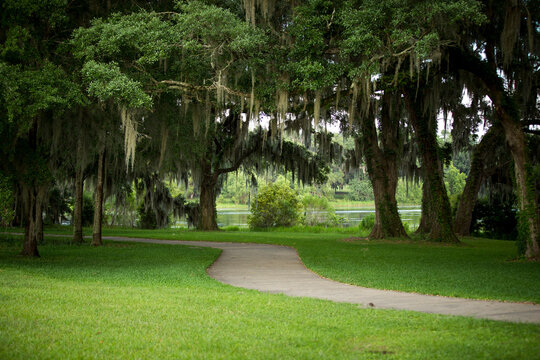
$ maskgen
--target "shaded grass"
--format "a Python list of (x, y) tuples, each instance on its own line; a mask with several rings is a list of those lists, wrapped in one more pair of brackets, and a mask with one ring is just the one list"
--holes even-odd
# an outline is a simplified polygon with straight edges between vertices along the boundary
[(362, 309), (355, 305), (259, 293), (221, 284), (207, 277), (205, 270), (219, 254), (219, 250), (184, 246), (137, 244), (115, 244), (108, 242), (101, 248), (63, 245), (61, 240), (41, 246), (42, 259), (28, 259), (17, 256), (20, 245), (11, 241), (0, 242), (0, 359), (79, 358), (156, 358), (288, 359), (311, 358), (360, 359), (388, 358), (392, 359), (505, 358), (537, 358), (540, 350), (540, 326), (398, 311)]

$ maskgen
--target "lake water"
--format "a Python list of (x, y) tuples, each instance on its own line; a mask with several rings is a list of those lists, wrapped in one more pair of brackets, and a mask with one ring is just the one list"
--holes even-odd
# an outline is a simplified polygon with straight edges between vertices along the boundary
[[(247, 227), (247, 218), (250, 213), (249, 210), (244, 210), (221, 208), (223, 209), (218, 209), (217, 220), (219, 227), (232, 226)], [(371, 214), (375, 215), (375, 209), (363, 208), (336, 208), (335, 212), (338, 217), (342, 217), (345, 221), (343, 226), (357, 226), (363, 218)], [(402, 221), (409, 224), (410, 229), (415, 229), (419, 225), (421, 214), (421, 206), (404, 206), (399, 208), (399, 211)], [(187, 226), (185, 221), (177, 224), (181, 226)]]

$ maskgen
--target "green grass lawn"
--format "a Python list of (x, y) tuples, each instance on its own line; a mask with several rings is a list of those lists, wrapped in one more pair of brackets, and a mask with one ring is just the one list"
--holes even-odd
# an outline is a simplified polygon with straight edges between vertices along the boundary
[[(40, 249), (42, 258), (28, 260), (17, 255), (21, 248), (20, 240), (5, 240), (0, 241), (0, 359), (66, 359), (70, 358), (175, 359), (193, 358), (214, 359), (295, 359), (318, 358), (351, 359), (494, 359), (529, 359), (540, 358), (540, 326), (398, 311), (366, 309), (350, 304), (340, 304), (319, 300), (292, 298), (236, 288), (218, 283), (207, 276), (205, 270), (219, 254), (219, 250), (186, 246), (131, 244), (106, 242), (106, 246), (98, 248), (64, 245), (65, 240), (48, 240)], [(386, 252), (376, 246), (335, 241), (340, 237), (326, 234), (303, 234), (266, 233), (249, 235), (248, 241), (295, 242), (304, 258), (321, 258), (313, 252), (304, 253), (310, 241), (313, 248), (329, 249), (333, 243), (337, 250), (328, 257), (338, 256), (341, 246), (350, 249), (366, 246), (375, 254)], [(177, 237), (230, 239), (247, 233), (198, 233), (192, 232)], [(416, 251), (413, 245), (385, 244), (400, 253), (402, 247)], [(472, 245), (462, 248), (468, 251), (478, 251), (478, 247)], [(336, 268), (337, 275), (349, 265)], [(433, 268), (434, 260), (425, 264)]]
[[(391, 242), (385, 241), (348, 240), (353, 235), (329, 232), (310, 233), (305, 231), (301, 232), (292, 232), (283, 230), (263, 232), (239, 231), (201, 232), (174, 229), (158, 230), (146, 230), (110, 228), (104, 230), (104, 234), (164, 239), (245, 242), (254, 242), (286, 245), (295, 247), (305, 265), (322, 276), (343, 282), (375, 288), (468, 298), (540, 303), (540, 263), (520, 261), (514, 261), (517, 253), (514, 243), (509, 241), (468, 238), (462, 239), (464, 244), (459, 246), (448, 246), (416, 240)], [(71, 233), (71, 229), (65, 227), (48, 229), (48, 231)], [(90, 230), (86, 228), (85, 233), (90, 234)]]

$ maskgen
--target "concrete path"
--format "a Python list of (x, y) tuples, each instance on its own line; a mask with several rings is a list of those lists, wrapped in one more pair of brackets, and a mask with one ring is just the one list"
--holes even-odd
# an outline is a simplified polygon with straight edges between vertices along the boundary
[(474, 300), (372, 289), (345, 284), (323, 278), (308, 270), (302, 263), (295, 249), (283, 246), (256, 244), (207, 242), (201, 241), (181, 241), (127, 238), (123, 237), (102, 237), (107, 240), (167, 244), (175, 244), (217, 248), (222, 250), (222, 254), (212, 266), (207, 270), (209, 275), (218, 281), (238, 287), (258, 290), (263, 292), (278, 293), (298, 297), (308, 297), (357, 304), (366, 307), (385, 309), (408, 310), (430, 313), (465, 316), (487, 319), (540, 324), (540, 305), (519, 303)]

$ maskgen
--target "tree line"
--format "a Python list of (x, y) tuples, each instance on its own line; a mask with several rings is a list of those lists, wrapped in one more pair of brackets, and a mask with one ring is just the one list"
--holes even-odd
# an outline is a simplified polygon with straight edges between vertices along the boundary
[[(295, 182), (324, 182), (332, 163), (340, 163), (347, 170), (365, 166), (373, 191), (377, 216), (371, 238), (407, 236), (397, 212), (396, 190), (399, 176), (423, 183), (421, 232), (431, 240), (456, 243), (470, 231), (471, 217), (481, 186), (501, 167), (512, 170), (510, 175), (518, 210), (519, 254), (532, 259), (539, 257), (538, 172), (534, 143), (538, 135), (540, 2), (523, 0), (396, 1), (392, 0), (295, 1), (267, 0), (219, 1), (112, 1), (94, 0), (73, 2), (5, 0), (0, 17), (0, 126), (2, 165), (2, 220), (20, 212), (25, 226), (24, 255), (39, 256), (37, 245), (42, 234), (42, 213), (54, 183), (71, 183), (75, 189), (74, 242), (83, 241), (80, 223), (84, 182), (95, 185), (94, 245), (100, 245), (103, 199), (114, 195), (120, 205), (129, 188), (137, 186), (148, 207), (164, 212), (171, 210), (191, 216), (202, 230), (217, 230), (215, 200), (226, 175), (239, 170), (255, 174), (271, 168), (292, 172)], [(454, 218), (443, 176), (443, 165), (462, 150), (472, 153), (469, 175)], [(164, 179), (185, 183), (192, 181), (199, 190), (199, 206), (193, 207), (165, 192)], [(436, 140), (439, 119), (451, 125), (452, 144), (446, 147)], [(335, 141), (327, 128), (331, 123), (354, 142), (352, 150)], [(475, 146), (471, 140), (481, 123), (490, 128)]]

